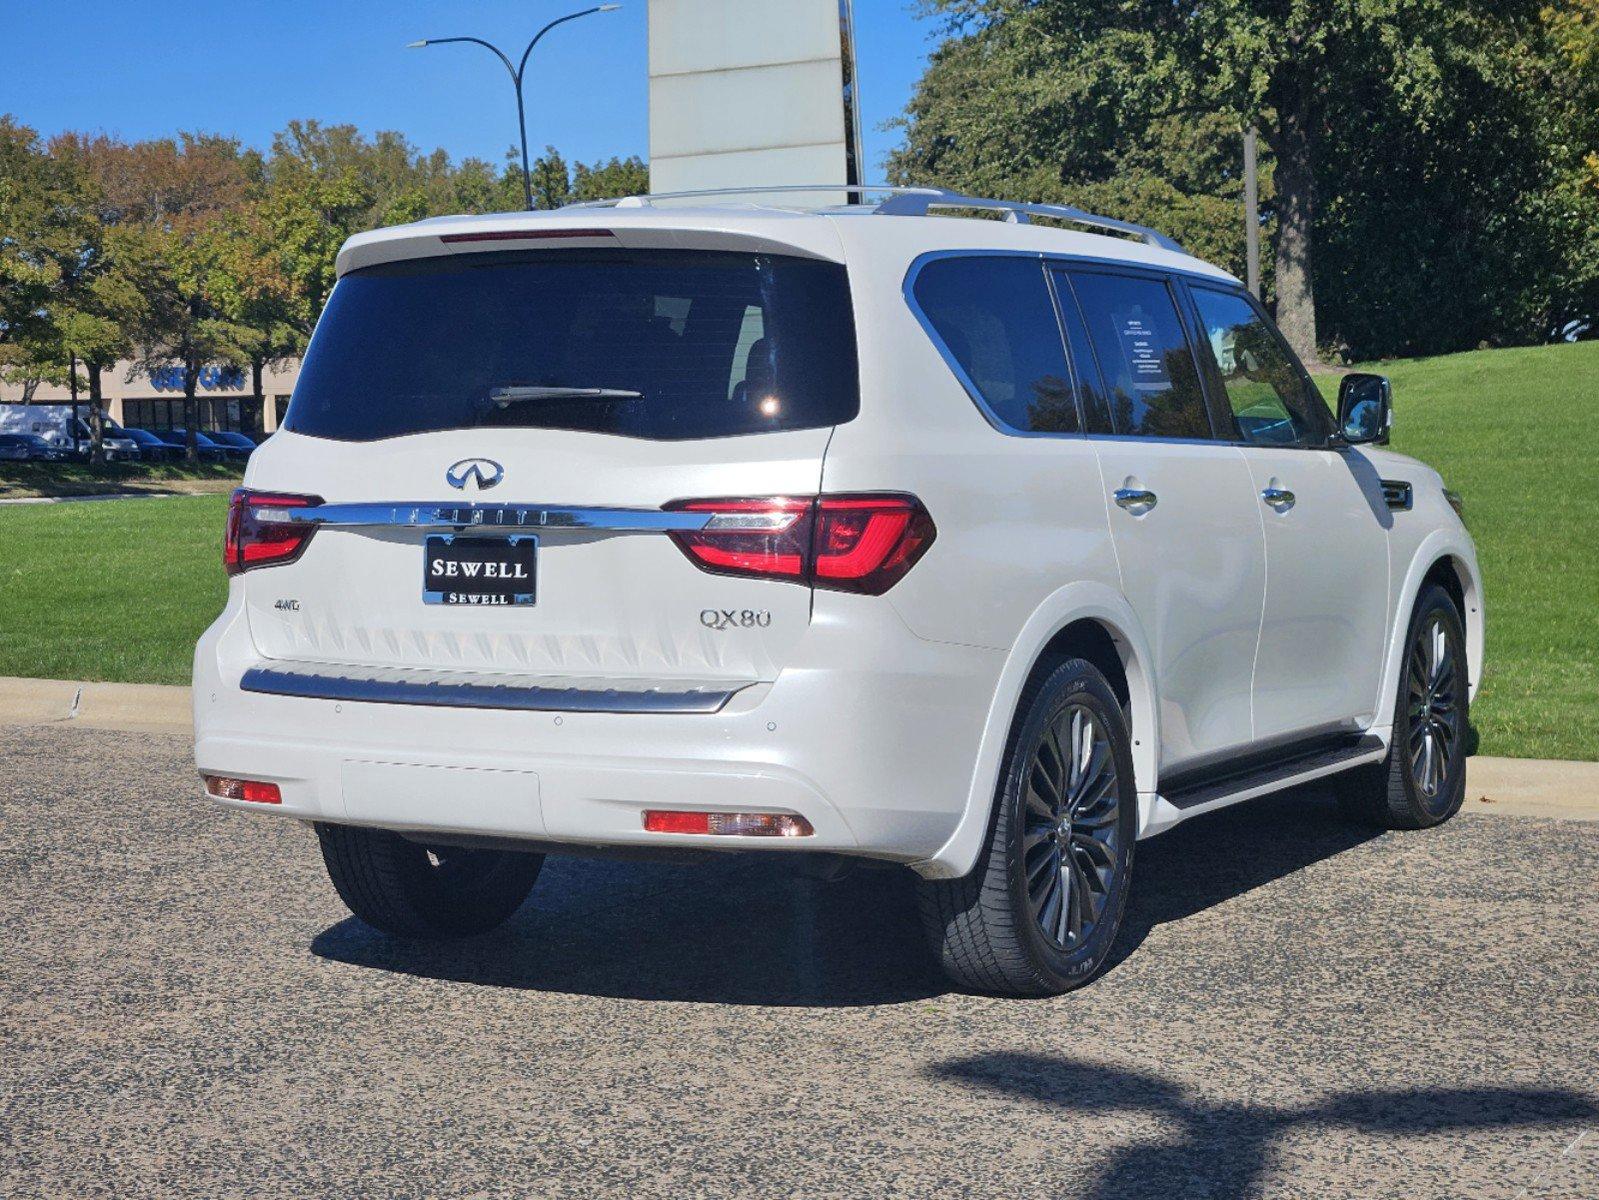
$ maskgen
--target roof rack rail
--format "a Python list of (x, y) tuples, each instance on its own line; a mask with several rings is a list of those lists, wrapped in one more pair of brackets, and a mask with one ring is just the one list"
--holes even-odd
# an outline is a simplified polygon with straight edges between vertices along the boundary
[(972, 196), (941, 188), (871, 185), (815, 184), (736, 187), (645, 194), (567, 204), (568, 209), (650, 207), (654, 201), (730, 196), (833, 193), (887, 197), (868, 210), (879, 215), (924, 216), (934, 209), (972, 209), (1004, 212), (1009, 222), (1027, 224), (1032, 216), (1043, 217), (1130, 235), (1149, 245), (1179, 253), (1187, 253), (1177, 241), (1149, 227), (1094, 214), (1069, 206), (1001, 200)]

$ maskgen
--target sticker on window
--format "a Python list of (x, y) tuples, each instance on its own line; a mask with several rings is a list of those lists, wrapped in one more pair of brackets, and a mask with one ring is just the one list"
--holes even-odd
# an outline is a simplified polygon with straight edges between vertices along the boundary
[(1133, 314), (1120, 316), (1118, 322), (1123, 353), (1128, 363), (1134, 387), (1141, 391), (1164, 391), (1172, 386), (1160, 338), (1152, 323), (1143, 316), (1141, 310), (1135, 310)]

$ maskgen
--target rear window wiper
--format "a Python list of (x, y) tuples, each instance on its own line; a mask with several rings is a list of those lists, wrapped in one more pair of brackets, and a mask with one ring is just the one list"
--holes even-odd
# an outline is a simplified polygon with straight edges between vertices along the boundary
[(535, 386), (508, 386), (490, 389), (489, 398), (495, 406), (504, 409), (516, 404), (544, 401), (569, 400), (598, 400), (605, 401), (642, 399), (643, 393), (631, 390), (589, 387)]

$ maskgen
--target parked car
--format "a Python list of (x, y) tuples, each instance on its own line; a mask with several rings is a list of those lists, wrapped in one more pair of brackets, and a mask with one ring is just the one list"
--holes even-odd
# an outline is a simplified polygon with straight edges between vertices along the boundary
[[(836, 867), (859, 861), (905, 865), (919, 877), (926, 935), (948, 974), (963, 986), (1012, 996), (1057, 993), (1086, 983), (1105, 965), (1132, 884), (1135, 840), (1248, 798), (1324, 778), (1359, 819), (1395, 829), (1436, 825), (1462, 804), (1469, 702), (1483, 670), (1483, 590), (1473, 543), (1438, 473), (1387, 448), (1392, 393), (1381, 376), (1346, 375), (1335, 416), (1260, 305), (1236, 279), (1152, 230), (1076, 211), (909, 189), (842, 210), (630, 204), (435, 220), (350, 239), (282, 428), (252, 459), (227, 521), (228, 603), (195, 654), (196, 760), (207, 793), (223, 805), (315, 823), (329, 876), (352, 913), (395, 936), (448, 938), (493, 928), (523, 903), (547, 854), (741, 851)], [(937, 215), (995, 209), (1010, 222)]]
[(203, 435), (223, 449), (227, 457), (242, 461), (247, 460), (256, 448), (256, 443), (242, 433), (227, 431), (205, 430)]
[[(235, 456), (229, 451), (213, 442), (203, 433), (196, 431), (195, 442), (197, 456), (203, 462), (220, 462)], [(177, 458), (185, 457), (187, 450), (187, 430), (180, 428), (173, 428), (158, 432), (165, 443), (178, 451)]]
[(61, 462), (71, 459), (70, 453), (53, 445), (45, 438), (37, 434), (5, 433), (0, 435), (0, 460), (34, 462)]
[(127, 427), (121, 431), (136, 448), (141, 460), (153, 462), (170, 462), (180, 458), (182, 453), (180, 449), (149, 431), (143, 429)]
[[(102, 431), (102, 452), (106, 462), (126, 462), (137, 461), (142, 457), (138, 443), (121, 427), (107, 420)], [(85, 421), (81, 426), (75, 456), (82, 461), (87, 461), (92, 457), (93, 443), (92, 429)]]

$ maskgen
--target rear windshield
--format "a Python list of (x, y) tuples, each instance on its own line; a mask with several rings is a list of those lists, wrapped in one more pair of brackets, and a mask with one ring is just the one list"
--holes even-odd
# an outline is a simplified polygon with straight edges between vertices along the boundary
[(845, 268), (839, 265), (786, 256), (690, 251), (558, 251), (473, 254), (387, 264), (349, 273), (337, 284), (310, 343), (285, 421), (285, 428), (310, 436), (363, 441), (448, 429), (503, 427), (568, 429), (661, 440), (704, 438), (829, 426), (854, 418), (859, 407), (855, 335)]

